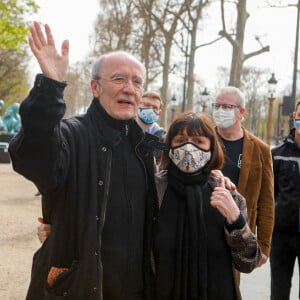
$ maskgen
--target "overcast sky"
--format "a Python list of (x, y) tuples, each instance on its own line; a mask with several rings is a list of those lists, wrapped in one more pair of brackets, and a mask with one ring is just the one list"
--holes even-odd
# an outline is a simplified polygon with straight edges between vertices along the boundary
[[(276, 9), (266, 8), (263, 0), (249, 0), (247, 5), (250, 15), (246, 28), (245, 53), (251, 52), (258, 49), (258, 45), (255, 39), (255, 35), (259, 35), (264, 45), (270, 45), (270, 51), (248, 60), (246, 64), (269, 69), (273, 72), (279, 81), (278, 88), (282, 89), (291, 82), (293, 69), (293, 54), (295, 43), (295, 37), (297, 10), (296, 7), (292, 7), (281, 9)], [(36, 0), (40, 7), (39, 14), (31, 19), (47, 23), (51, 26), (56, 42), (57, 48), (60, 49), (61, 42), (65, 39), (69, 39), (70, 43), (70, 62), (73, 63), (83, 58), (89, 49), (89, 36), (93, 31), (93, 26), (98, 10), (99, 12), (98, 0), (77, 1), (71, 0)], [(199, 75), (205, 82), (209, 89), (213, 87), (216, 79), (216, 70), (218, 66), (224, 66), (229, 67), (231, 59), (231, 46), (227, 41), (223, 40), (213, 46), (209, 47), (200, 48), (197, 53), (197, 59), (196, 70)], [(219, 5), (215, 5), (212, 10), (209, 22), (200, 38), (203, 43), (215, 37), (220, 29)], [(290, 3), (295, 3), (295, 0), (290, 0)], [(35, 68), (38, 68), (35, 63)]]

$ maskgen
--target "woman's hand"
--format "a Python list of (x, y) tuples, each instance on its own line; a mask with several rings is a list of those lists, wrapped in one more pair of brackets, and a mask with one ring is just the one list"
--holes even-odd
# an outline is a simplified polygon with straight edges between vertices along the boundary
[(230, 191), (225, 188), (223, 182), (223, 186), (215, 187), (213, 192), (212, 193), (210, 198), (210, 202), (211, 206), (217, 209), (226, 219), (229, 224), (231, 224), (237, 220), (240, 214), (240, 211), (231, 194)]

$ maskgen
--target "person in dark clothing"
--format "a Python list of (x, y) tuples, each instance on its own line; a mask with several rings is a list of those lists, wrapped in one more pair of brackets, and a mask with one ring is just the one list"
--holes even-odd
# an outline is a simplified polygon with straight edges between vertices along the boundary
[(158, 119), (162, 112), (163, 103), (159, 94), (153, 91), (146, 91), (142, 96), (139, 107), (137, 117), (137, 121), (141, 128), (147, 132), (154, 135), (158, 137), (160, 141), (163, 141), (164, 137), (166, 133), (165, 129), (161, 127), (157, 124)]
[(23, 127), (10, 143), (9, 150), (14, 170), (33, 182), (41, 193), (42, 197), (43, 223), (51, 224), (51, 234), (35, 254), (33, 260), (31, 280), (27, 294), (26, 300), (60, 299), (81, 300), (142, 300), (153, 299), (151, 290), (153, 279), (151, 260), (152, 223), (158, 209), (154, 179), (154, 149), (159, 143), (157, 137), (143, 132), (134, 119), (142, 95), (145, 72), (144, 66), (133, 56), (123, 51), (112, 52), (101, 56), (92, 69), (91, 89), (94, 97), (90, 106), (84, 115), (63, 120), (66, 106), (62, 95), (67, 84), (64, 80), (67, 72), (69, 46), (67, 41), (63, 42), (61, 55), (57, 52), (49, 25), (45, 25), (45, 35), (38, 22), (34, 22), (30, 29), (31, 35), (29, 39), (30, 47), (40, 66), (43, 74), (37, 75), (34, 86), (19, 108)]
[(222, 171), (224, 175), (230, 178), (237, 187), (238, 191), (245, 197), (247, 205), (248, 222), (251, 229), (257, 236), (259, 244), (262, 250), (262, 258), (259, 264), (260, 267), (267, 262), (270, 251), (272, 234), (274, 223), (274, 197), (272, 161), (270, 146), (252, 134), (242, 126), (242, 121), (246, 113), (246, 100), (245, 95), (239, 88), (228, 86), (220, 89), (217, 93), (214, 104), (212, 102), (212, 117), (216, 126), (216, 130), (222, 141), (225, 151), (225, 162)]
[[(166, 133), (165, 129), (159, 126), (157, 122), (162, 112), (163, 104), (162, 100), (160, 96), (157, 92), (151, 91), (146, 91), (142, 96), (139, 106), (137, 116), (136, 118), (137, 122), (144, 131), (154, 135), (162, 142)], [(161, 151), (155, 150), (154, 155), (158, 163), (161, 156)]]
[(257, 265), (261, 258), (261, 250), (255, 236), (251, 231), (247, 223), (246, 204), (245, 199), (235, 190), (227, 190), (222, 182), (212, 176), (211, 171), (222, 167), (224, 156), (220, 142), (214, 129), (214, 125), (207, 115), (200, 113), (187, 112), (177, 116), (170, 126), (165, 140), (170, 150), (163, 152), (160, 166), (161, 170), (156, 176), (156, 182), (160, 209), (159, 214), (154, 226), (154, 244), (153, 255), (155, 263), (155, 275), (157, 290), (157, 300), (204, 300), (232, 300), (242, 299), (235, 276), (234, 268), (242, 272), (251, 272)]
[(298, 265), (300, 268), (300, 102), (299, 100), (293, 113), (294, 127), (289, 134), (284, 140), (282, 144), (272, 149), (274, 180), (275, 206), (275, 224), (272, 239), (272, 243), (270, 257), (271, 283), (271, 300), (286, 300), (290, 299), (291, 282), (292, 278), (296, 259), (298, 259)]

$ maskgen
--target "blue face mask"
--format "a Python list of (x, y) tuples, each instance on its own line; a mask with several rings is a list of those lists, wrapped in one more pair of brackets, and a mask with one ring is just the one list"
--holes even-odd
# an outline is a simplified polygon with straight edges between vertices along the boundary
[(147, 125), (152, 124), (158, 120), (159, 119), (159, 115), (151, 108), (139, 108), (138, 111), (138, 116), (141, 121)]
[(300, 134), (300, 119), (294, 119), (294, 128), (295, 128), (297, 133)]

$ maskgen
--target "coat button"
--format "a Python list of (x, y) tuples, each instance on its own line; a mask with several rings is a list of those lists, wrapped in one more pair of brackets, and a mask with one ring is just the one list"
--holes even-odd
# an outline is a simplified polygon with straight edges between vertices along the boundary
[(102, 180), (99, 180), (98, 183), (99, 186), (103, 186), (103, 184), (104, 184)]
[(68, 292), (64, 292), (63, 295), (63, 297), (66, 297), (68, 294)]
[(103, 146), (101, 149), (104, 153), (105, 152), (107, 151), (107, 148)]
[(93, 292), (96, 293), (97, 291), (97, 287), (93, 287)]
[(96, 216), (96, 220), (98, 223), (99, 219), (99, 216)]

